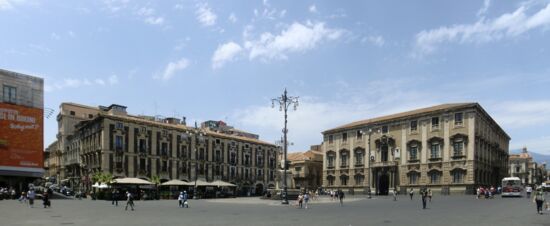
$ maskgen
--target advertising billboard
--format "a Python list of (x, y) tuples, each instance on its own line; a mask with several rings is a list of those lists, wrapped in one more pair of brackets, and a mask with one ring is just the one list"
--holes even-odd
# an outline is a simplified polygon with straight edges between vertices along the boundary
[(15, 167), (38, 168), (43, 169), (43, 109), (33, 108), (10, 104), (0, 103), (0, 166)]

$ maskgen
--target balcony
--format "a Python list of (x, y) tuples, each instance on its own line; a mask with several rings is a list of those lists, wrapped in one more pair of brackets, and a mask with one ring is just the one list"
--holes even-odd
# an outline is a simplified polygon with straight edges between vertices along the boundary
[(371, 167), (375, 168), (376, 167), (385, 167), (396, 166), (397, 164), (397, 162), (387, 161), (385, 162), (373, 162), (371, 166)]

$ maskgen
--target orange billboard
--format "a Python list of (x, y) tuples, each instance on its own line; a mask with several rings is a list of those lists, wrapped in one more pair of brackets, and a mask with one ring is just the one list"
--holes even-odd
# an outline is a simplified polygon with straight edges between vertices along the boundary
[(17, 167), (43, 168), (43, 110), (41, 109), (10, 104), (0, 103), (0, 166)]

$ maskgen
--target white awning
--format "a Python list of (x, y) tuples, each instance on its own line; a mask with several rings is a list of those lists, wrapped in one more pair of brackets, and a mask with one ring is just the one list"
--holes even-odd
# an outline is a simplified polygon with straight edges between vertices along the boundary
[(220, 187), (235, 187), (237, 186), (231, 183), (220, 180), (217, 180), (213, 182), (214, 185)]
[(161, 184), (161, 186), (192, 186), (195, 184), (188, 182), (175, 179), (174, 179), (172, 180), (171, 180)]
[(113, 184), (125, 184), (142, 185), (152, 185), (154, 184), (150, 182), (139, 178), (121, 178), (117, 179), (114, 179), (114, 180)]

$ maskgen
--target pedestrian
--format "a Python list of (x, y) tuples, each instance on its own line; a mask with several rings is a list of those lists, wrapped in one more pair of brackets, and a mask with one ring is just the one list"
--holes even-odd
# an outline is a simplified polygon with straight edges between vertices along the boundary
[(537, 213), (539, 214), (543, 214), (542, 206), (545, 201), (545, 197), (541, 187), (539, 185), (536, 190), (534, 194), (533, 202), (536, 203), (537, 209)]
[(476, 199), (479, 199), (480, 197), (481, 187), (478, 187), (476, 190)]
[(426, 205), (428, 193), (426, 189), (427, 188), (422, 188), (420, 191), (420, 193), (422, 200), (423, 209), (426, 209)]
[(529, 185), (527, 185), (525, 189), (527, 198), (529, 199), (531, 195), (532, 191), (532, 187)]
[(182, 206), (183, 208), (183, 192), (180, 192), (179, 196), (178, 197), (178, 201), (180, 209)]
[(112, 205), (118, 206), (118, 201), (119, 191), (117, 189), (113, 189), (115, 190), (112, 193)]
[(27, 197), (29, 201), (29, 205), (32, 209), (33, 208), (35, 196), (36, 196), (34, 189), (30, 189), (27, 195)]
[(396, 201), (397, 201), (397, 190), (393, 190), (393, 200)]
[(414, 193), (414, 189), (412, 188), (410, 188), (409, 194), (410, 196), (411, 201), (413, 198)]
[(12, 188), (11, 191), (11, 199), (15, 200), (16, 198), (16, 193), (15, 189)]
[(305, 193), (303, 199), (304, 197), (305, 209), (308, 209), (308, 203), (310, 198), (310, 194), (309, 196), (308, 192)]
[(46, 192), (44, 192), (43, 195), (43, 204), (44, 208), (51, 207), (51, 202), (49, 198), (49, 194)]
[(430, 203), (432, 199), (432, 193), (431, 189), (428, 189), (427, 193), (429, 201)]
[(22, 192), (20, 197), (19, 198), (19, 202), (21, 203), (25, 203), (26, 205), (27, 201), (26, 194), (25, 192)]
[(332, 190), (329, 192), (331, 197), (331, 201), (333, 201), (334, 200), (335, 192)]
[(128, 191), (126, 193), (127, 199), (127, 203), (125, 209), (127, 212), (128, 206), (130, 206), (132, 211), (134, 211), (134, 202), (132, 194)]
[(338, 197), (340, 201), (340, 206), (344, 206), (343, 205), (344, 196), (345, 196), (343, 191), (341, 190), (339, 190), (338, 193)]
[(188, 195), (186, 191), (184, 191), (183, 198), (183, 207), (188, 208), (189, 208), (188, 201)]
[(302, 208), (303, 202), (303, 196), (301, 192), (297, 199), (298, 203), (298, 207), (301, 208)]

